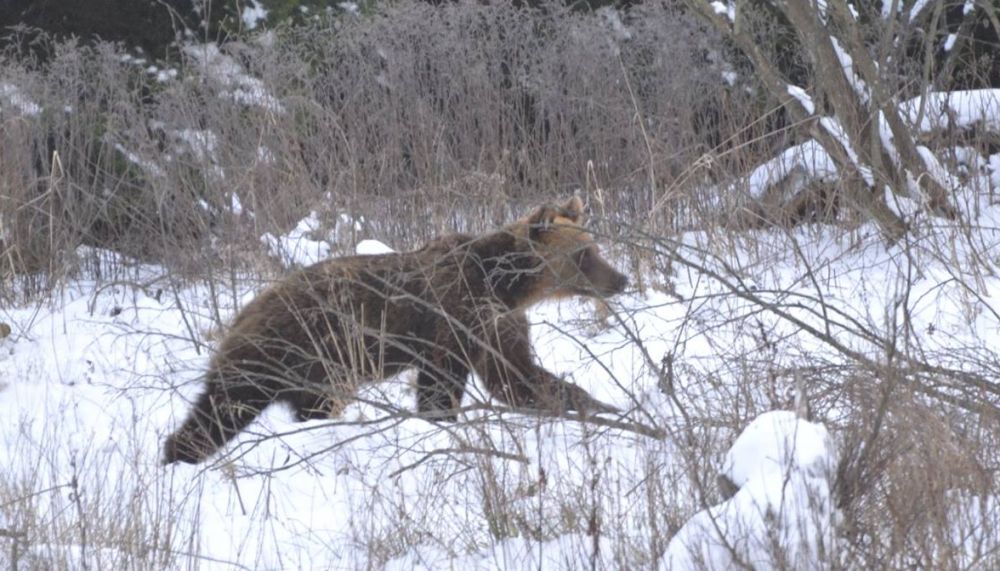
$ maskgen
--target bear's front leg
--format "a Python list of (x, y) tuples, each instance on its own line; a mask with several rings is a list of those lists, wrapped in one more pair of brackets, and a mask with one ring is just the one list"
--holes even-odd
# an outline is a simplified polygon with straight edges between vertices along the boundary
[(419, 412), (435, 419), (447, 421), (455, 421), (458, 417), (456, 411), (461, 405), (466, 383), (470, 368), (457, 359), (453, 358), (438, 358), (428, 363), (421, 365), (417, 379), (417, 408)]
[(476, 370), (490, 392), (494, 397), (512, 406), (533, 407), (561, 413), (570, 410), (582, 412), (621, 412), (617, 408), (597, 400), (583, 389), (558, 377), (536, 364), (530, 341), (529, 323), (523, 313), (512, 313), (499, 317), (485, 337), (484, 350), (476, 365)]
[(584, 413), (621, 413), (620, 409), (596, 399), (585, 390), (576, 385), (557, 377), (539, 366), (533, 373), (535, 379), (534, 383), (540, 396), (539, 400), (551, 402), (557, 404), (560, 412), (572, 410)]

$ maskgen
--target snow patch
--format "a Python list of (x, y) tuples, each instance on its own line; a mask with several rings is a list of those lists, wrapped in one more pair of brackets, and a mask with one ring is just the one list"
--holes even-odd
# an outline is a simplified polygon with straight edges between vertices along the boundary
[(498, 542), (491, 548), (468, 554), (454, 554), (441, 547), (421, 546), (410, 550), (406, 555), (389, 561), (382, 570), (387, 571), (426, 571), (444, 569), (481, 570), (504, 569), (536, 569), (572, 571), (579, 569), (614, 569), (622, 567), (614, 561), (611, 542), (604, 536), (600, 536), (595, 554), (595, 539), (583, 534), (566, 534), (547, 541), (534, 541), (521, 537), (515, 537)]
[(919, 173), (918, 176), (930, 176), (935, 179), (938, 183), (946, 188), (955, 188), (962, 183), (950, 173), (948, 169), (943, 166), (936, 155), (928, 148), (922, 145), (918, 145), (916, 149), (924, 164), (927, 170), (923, 173)]
[(824, 117), (820, 119), (820, 125), (832, 136), (837, 140), (848, 155), (853, 164), (857, 167), (859, 173), (869, 186), (874, 186), (874, 178), (869, 167), (861, 163), (855, 151), (847, 134), (838, 120), (832, 117)]
[(829, 434), (825, 426), (800, 419), (791, 411), (773, 411), (761, 415), (749, 424), (736, 440), (725, 456), (722, 471), (738, 488), (756, 478), (764, 478), (783, 473), (794, 468), (803, 469), (812, 476), (824, 477), (832, 466), (827, 465), (834, 456)]
[(214, 132), (206, 130), (192, 129), (183, 129), (170, 132), (185, 143), (192, 154), (198, 161), (204, 161), (208, 160), (214, 162), (218, 139)]
[(862, 102), (867, 103), (870, 98), (870, 92), (866, 83), (859, 77), (854, 68), (853, 59), (840, 44), (836, 37), (831, 35), (830, 39), (837, 57), (841, 65), (844, 74), (849, 83)]
[(613, 7), (609, 6), (604, 6), (595, 11), (607, 27), (611, 30), (612, 34), (617, 41), (624, 41), (631, 40), (633, 36), (631, 32), (626, 26), (622, 20), (619, 11)]
[(165, 83), (177, 78), (178, 72), (175, 68), (159, 69), (155, 76), (157, 83)]
[(158, 178), (166, 177), (165, 171), (159, 165), (152, 161), (143, 158), (133, 151), (129, 150), (119, 143), (115, 143), (113, 147), (127, 159), (131, 163), (136, 165), (147, 174)]
[[(915, 0), (915, 1), (908, 14), (908, 19), (911, 21), (916, 18), (925, 7), (929, 4), (931, 0)], [(882, 2), (883, 12), (887, 16), (890, 8), (893, 4), (892, 2)]]
[(989, 155), (987, 168), (990, 178), (990, 183), (993, 189), (1000, 189), (1000, 154)]
[(301, 220), (294, 228), (282, 236), (276, 236), (270, 233), (266, 233), (260, 238), (271, 255), (284, 261), (286, 266), (309, 266), (329, 257), (331, 252), (330, 243), (313, 238), (321, 227), (317, 211), (311, 211), (309, 215)]
[[(928, 94), (926, 98), (918, 97), (900, 103), (898, 109), (903, 120), (922, 132), (981, 126), (988, 130), (1000, 133), (1000, 89), (976, 90)], [(789, 148), (769, 161), (755, 168), (747, 178), (749, 194), (760, 199), (768, 188), (784, 180), (795, 168), (801, 168), (807, 180), (833, 181), (837, 175), (836, 165), (822, 147), (813, 141)], [(925, 173), (910, 174), (909, 189), (914, 197), (921, 195), (916, 177), (931, 176), (946, 188), (955, 188), (963, 184), (939, 159), (935, 154), (925, 147), (919, 147), (918, 151), (926, 166)], [(858, 157), (840, 123), (833, 117), (822, 117), (819, 124), (839, 142), (868, 185), (874, 185), (874, 177), (869, 167), (860, 164)], [(971, 170), (975, 166), (978, 170), (966, 174), (980, 175), (995, 188), (1000, 184), (996, 168), (990, 160), (974, 159), (966, 154), (964, 161)], [(880, 112), (878, 125), (880, 138), (890, 158), (898, 165), (899, 159), (891, 130)], [(788, 86), (788, 93), (809, 109), (813, 102), (804, 91), (795, 86)]]
[(816, 180), (828, 182), (834, 182), (838, 176), (838, 171), (835, 163), (829, 155), (818, 142), (811, 140), (804, 143), (790, 147), (771, 160), (757, 167), (747, 178), (747, 186), (749, 194), (756, 198), (761, 198), (770, 187), (784, 180), (796, 169), (802, 169), (808, 180)]
[(943, 50), (946, 52), (950, 52), (954, 46), (954, 45), (957, 40), (958, 34), (952, 33), (947, 36), (943, 45)]
[(258, 161), (265, 164), (273, 164), (276, 160), (273, 152), (266, 146), (261, 145), (257, 147), (256, 156)]
[[(244, 211), (242, 203), (237, 193), (233, 192), (232, 191), (230, 201), (230, 212), (236, 216), (240, 216)], [(253, 214), (250, 213), (252, 218)]]

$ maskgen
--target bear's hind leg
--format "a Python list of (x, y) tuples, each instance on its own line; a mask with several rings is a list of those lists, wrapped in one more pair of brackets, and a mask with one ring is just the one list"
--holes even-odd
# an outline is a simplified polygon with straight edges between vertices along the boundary
[(286, 402), (292, 407), (296, 421), (321, 420), (339, 417), (346, 405), (354, 400), (357, 384), (348, 381), (354, 373), (332, 365), (332, 359), (312, 361), (296, 371), (293, 376), (294, 382), (284, 381), (290, 386), (279, 392), (277, 399)]
[(314, 394), (303, 391), (303, 393), (290, 398), (285, 399), (292, 406), (295, 416), (296, 422), (302, 422), (310, 420), (319, 420), (331, 418), (330, 405), (326, 396)]
[(304, 422), (310, 420), (326, 420), (339, 417), (349, 402), (354, 399), (348, 398), (341, 398), (337, 396), (306, 391), (301, 391), (293, 396), (284, 398), (292, 407), (297, 422)]

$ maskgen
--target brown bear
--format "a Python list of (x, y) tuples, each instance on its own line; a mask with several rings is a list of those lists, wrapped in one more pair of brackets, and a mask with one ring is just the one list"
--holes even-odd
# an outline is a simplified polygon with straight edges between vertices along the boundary
[(494, 397), (509, 405), (558, 411), (608, 412), (617, 410), (535, 364), (525, 310), (541, 300), (577, 295), (602, 298), (622, 292), (629, 280), (601, 258), (591, 235), (582, 228), (583, 205), (576, 196), (561, 206), (546, 205), (500, 230), (480, 236), (452, 235), (436, 240), (413, 252), (334, 258), (296, 271), (262, 292), (239, 313), (211, 361), (205, 380), (206, 388), (183, 425), (165, 442), (164, 463), (202, 461), (241, 431), (272, 402), (288, 402), (299, 420), (336, 416), (350, 402), (361, 383), (384, 379), (409, 368), (417, 368), (417, 409), (431, 419), (454, 420), (470, 372), (474, 370)]

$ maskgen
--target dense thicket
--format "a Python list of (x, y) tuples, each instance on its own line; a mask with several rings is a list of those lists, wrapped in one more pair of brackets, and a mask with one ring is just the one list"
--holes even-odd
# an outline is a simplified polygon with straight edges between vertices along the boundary
[[(112, 43), (54, 42), (50, 62), (40, 67), (10, 51), (0, 62), (0, 81), (9, 86), (1, 113), (7, 126), (0, 137), (5, 200), (0, 205), (9, 240), (24, 268), (47, 266), (51, 251), (66, 252), (85, 242), (158, 257), (213, 241), (283, 229), (319, 204), (364, 215), (385, 236), (408, 244), (442, 231), (507, 220), (511, 204), (597, 185), (616, 189), (602, 198), (607, 211), (644, 219), (664, 215), (681, 197), (672, 187), (709, 147), (695, 126), (712, 107), (716, 131), (753, 133), (746, 118), (758, 105), (758, 95), (726, 83), (731, 72), (704, 25), (669, 5), (635, 7), (628, 28), (613, 11), (593, 14), (565, 9), (525, 10), (507, 6), (401, 3), (364, 16), (299, 27), (227, 43), (221, 51), (212, 44), (189, 44), (176, 64), (153, 64)], [(426, 223), (414, 232), (409, 223), (415, 213)], [(29, 101), (38, 108), (20, 109), (13, 100)]]

